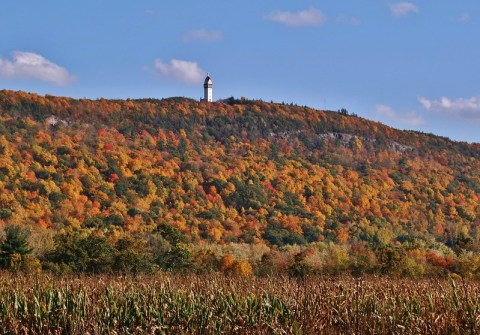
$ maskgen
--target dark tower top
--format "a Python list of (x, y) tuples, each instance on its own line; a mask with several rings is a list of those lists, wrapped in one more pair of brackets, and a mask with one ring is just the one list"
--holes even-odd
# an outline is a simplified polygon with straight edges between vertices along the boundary
[(204, 88), (211, 88), (213, 83), (209, 75), (207, 73), (207, 77), (205, 79), (204, 84)]

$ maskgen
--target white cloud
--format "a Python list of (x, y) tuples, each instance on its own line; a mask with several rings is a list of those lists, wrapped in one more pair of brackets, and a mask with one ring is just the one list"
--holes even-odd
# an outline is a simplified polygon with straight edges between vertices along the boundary
[(326, 20), (325, 15), (319, 10), (315, 8), (310, 8), (305, 10), (297, 12), (291, 12), (281, 11), (275, 12), (267, 16), (267, 19), (279, 23), (292, 27), (309, 26), (314, 26), (323, 24)]
[(206, 72), (198, 66), (197, 62), (186, 61), (182, 60), (172, 59), (169, 64), (164, 63), (159, 59), (155, 59), (155, 68), (159, 71), (161, 75), (172, 78), (176, 81), (192, 84), (198, 84), (202, 82), (204, 78)]
[(337, 22), (343, 24), (353, 26), (357, 26), (361, 24), (361, 20), (359, 18), (342, 14), (337, 17)]
[(399, 3), (389, 4), (389, 7), (391, 11), (394, 16), (399, 17), (405, 16), (411, 13), (418, 13), (419, 11), (418, 7), (412, 3), (410, 2), (401, 2)]
[(215, 41), (220, 40), (223, 38), (223, 34), (221, 31), (211, 30), (202, 29), (198, 29), (196, 30), (192, 30), (188, 32), (182, 37), (182, 41), (185, 42), (198, 41), (196, 40), (205, 41)]
[(376, 112), (378, 115), (383, 116), (392, 120), (399, 123), (408, 125), (413, 126), (418, 126), (423, 124), (424, 122), (418, 112), (414, 111), (409, 112), (405, 114), (401, 114), (395, 111), (390, 107), (386, 105), (381, 104), (375, 106)]
[(459, 98), (454, 100), (444, 97), (437, 100), (432, 100), (422, 97), (418, 99), (421, 105), (426, 109), (430, 111), (438, 112), (457, 117), (464, 119), (476, 121), (480, 121), (480, 96), (475, 97), (467, 98)]
[(462, 22), (470, 22), (471, 20), (471, 15), (468, 13), (462, 13), (458, 18), (459, 21)]
[(146, 14), (151, 16), (155, 16), (157, 15), (157, 11), (154, 9), (146, 9), (145, 12)]
[(13, 57), (13, 61), (0, 57), (0, 77), (7, 78), (16, 78), (35, 79), (54, 83), (58, 85), (66, 85), (75, 80), (74, 76), (70, 75), (66, 69), (52, 62), (40, 55), (30, 52), (16, 51), (12, 53)]

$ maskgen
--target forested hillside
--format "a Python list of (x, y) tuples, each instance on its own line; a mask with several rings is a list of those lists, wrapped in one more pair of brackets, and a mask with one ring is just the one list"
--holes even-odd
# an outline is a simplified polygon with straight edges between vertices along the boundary
[[(183, 258), (186, 266), (221, 269), (234, 268), (241, 272), (262, 271), (282, 268), (303, 271), (362, 267), (366, 269), (384, 269), (399, 261), (412, 272), (438, 267), (458, 271), (463, 256), (478, 263), (469, 272), (478, 273), (480, 260), (476, 253), (480, 248), (480, 145), (454, 142), (442, 137), (410, 131), (401, 131), (343, 112), (321, 111), (305, 107), (231, 98), (222, 102), (204, 103), (184, 98), (127, 100), (80, 100), (7, 91), (0, 91), (0, 222), (3, 227), (13, 225), (28, 228), (35, 257), (51, 267), (59, 266), (80, 271), (97, 271), (89, 252), (78, 268), (74, 255), (64, 256), (76, 248), (94, 249), (96, 244), (118, 253), (142, 250), (135, 257), (155, 260), (160, 267), (175, 268)], [(123, 260), (118, 269), (128, 269), (128, 262)]]

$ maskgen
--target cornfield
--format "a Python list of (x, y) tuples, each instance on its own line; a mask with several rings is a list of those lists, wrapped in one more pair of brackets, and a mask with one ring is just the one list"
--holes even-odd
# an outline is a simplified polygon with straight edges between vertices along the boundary
[(34, 278), (0, 273), (0, 333), (5, 334), (472, 334), (480, 332), (480, 284), (474, 281), (462, 280), (434, 280), (430, 279), (414, 280), (379, 277), (354, 278), (350, 277), (311, 277), (296, 279), (286, 277), (274, 278), (238, 278), (213, 275), (168, 275), (125, 277), (94, 276), (90, 277), (58, 277), (43, 275)]

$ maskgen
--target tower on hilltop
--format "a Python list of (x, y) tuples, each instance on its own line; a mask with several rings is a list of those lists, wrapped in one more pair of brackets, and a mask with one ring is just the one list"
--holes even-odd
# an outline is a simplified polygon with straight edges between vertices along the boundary
[(213, 88), (212, 90), (213, 83), (208, 73), (206, 79), (205, 77), (204, 86), (204, 97), (203, 101), (210, 102), (214, 101), (213, 100)]

